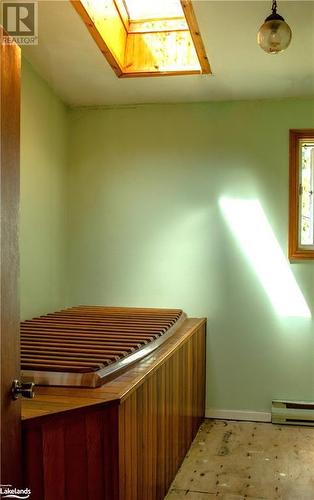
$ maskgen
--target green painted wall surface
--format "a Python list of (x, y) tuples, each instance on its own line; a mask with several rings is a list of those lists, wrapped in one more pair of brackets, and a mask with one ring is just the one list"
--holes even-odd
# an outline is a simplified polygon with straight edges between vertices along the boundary
[(27, 62), (23, 59), (22, 68), (21, 138), (21, 213), (20, 228), (21, 276), (20, 280), (21, 294), (21, 318), (27, 318), (63, 307), (66, 303), (67, 209), (67, 109), (53, 93), (45, 82), (35, 73)]
[[(25, 318), (73, 304), (84, 303), (139, 306), (181, 307), (191, 316), (206, 316), (208, 320), (207, 363), (207, 408), (238, 410), (269, 410), (271, 398), (314, 399), (314, 323), (312, 318), (282, 316), (276, 312), (273, 302), (263, 288), (257, 272), (223, 214), (218, 201), (223, 197), (239, 200), (258, 200), (282, 251), (286, 254), (288, 214), (288, 129), (314, 127), (314, 100), (298, 100), (206, 103), (202, 104), (129, 106), (125, 108), (69, 111), (24, 60), (22, 88), (21, 167), (21, 315)], [(285, 262), (287, 272), (291, 272), (313, 315), (314, 313), (314, 264), (304, 262), (291, 265)], [(278, 286), (279, 277), (274, 258), (267, 257), (268, 241), (259, 221), (255, 223), (242, 217), (241, 223), (248, 224), (247, 233), (252, 241), (265, 251), (264, 266)], [(288, 292), (282, 284), (283, 297)]]
[[(181, 105), (158, 105), (96, 110), (75, 110), (70, 113), (70, 227), (69, 270), (71, 302), (115, 305), (181, 307), (191, 316), (206, 316), (208, 320), (207, 363), (207, 407), (222, 409), (269, 410), (271, 398), (314, 399), (314, 331), (312, 319), (300, 317), (283, 317), (277, 314), (254, 269), (222, 214), (218, 201), (222, 196), (245, 200), (258, 200), (280, 246), (286, 255), (288, 212), (288, 129), (314, 127), (314, 100), (285, 100), (280, 101), (236, 102)], [(301, 291), (314, 315), (314, 263), (286, 264), (287, 273), (291, 270)], [(265, 247), (270, 244), (260, 230), (260, 220), (246, 229), (253, 240)], [(269, 257), (262, 263), (278, 283), (278, 273), (273, 259)]]

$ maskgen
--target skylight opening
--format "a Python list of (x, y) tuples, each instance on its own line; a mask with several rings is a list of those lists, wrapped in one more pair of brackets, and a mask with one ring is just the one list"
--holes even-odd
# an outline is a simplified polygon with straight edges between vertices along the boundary
[(71, 0), (74, 7), (86, 25), (90, 33), (118, 77), (157, 76), (189, 74), (211, 74), (210, 68), (192, 5), (191, 0)]
[(122, 0), (128, 13), (130, 21), (136, 20), (137, 21), (141, 20), (162, 19), (180, 18), (184, 18), (184, 14), (180, 0)]

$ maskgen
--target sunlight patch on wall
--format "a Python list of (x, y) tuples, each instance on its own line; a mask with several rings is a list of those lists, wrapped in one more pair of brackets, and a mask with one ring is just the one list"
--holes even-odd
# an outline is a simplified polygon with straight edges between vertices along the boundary
[(256, 273), (277, 314), (286, 317), (298, 317), (311, 318), (311, 312), (291, 270), (290, 265), (283, 252), (276, 238), (259, 201), (255, 199), (247, 200), (223, 197), (218, 201), (226, 221)]

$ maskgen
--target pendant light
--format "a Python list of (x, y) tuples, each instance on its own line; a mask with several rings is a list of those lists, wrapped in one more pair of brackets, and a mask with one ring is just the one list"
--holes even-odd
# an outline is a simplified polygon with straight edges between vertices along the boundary
[(272, 0), (272, 13), (266, 18), (264, 23), (259, 30), (257, 37), (258, 44), (264, 51), (270, 54), (276, 54), (286, 49), (289, 45), (291, 40), (292, 34), (289, 25), (285, 22), (284, 18), (277, 13), (277, 4), (276, 0)]

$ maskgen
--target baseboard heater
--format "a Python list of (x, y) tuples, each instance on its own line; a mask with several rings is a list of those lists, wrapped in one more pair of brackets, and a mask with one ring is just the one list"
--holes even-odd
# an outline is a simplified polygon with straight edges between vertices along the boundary
[(302, 425), (307, 426), (314, 426), (314, 402), (291, 401), (277, 400), (272, 400), (272, 423), (278, 424)]

